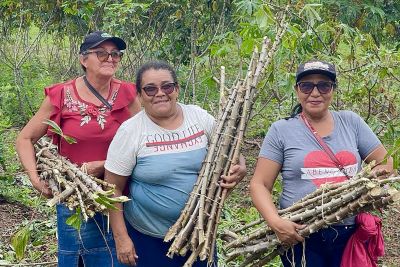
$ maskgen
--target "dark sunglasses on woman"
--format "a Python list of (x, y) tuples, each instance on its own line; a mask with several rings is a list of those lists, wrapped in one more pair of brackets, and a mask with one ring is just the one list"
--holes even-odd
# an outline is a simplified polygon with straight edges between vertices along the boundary
[(300, 91), (305, 94), (309, 94), (313, 91), (316, 86), (317, 88), (317, 89), (320, 93), (321, 94), (326, 94), (330, 92), (336, 85), (335, 83), (331, 82), (323, 81), (321, 81), (317, 83), (309, 82), (298, 82), (297, 85)]
[(172, 82), (171, 83), (167, 83), (160, 85), (162, 86), (149, 85), (142, 87), (142, 90), (149, 96), (155, 96), (158, 92), (158, 91), (160, 88), (162, 92), (166, 94), (170, 94), (175, 90), (176, 84), (177, 83)]

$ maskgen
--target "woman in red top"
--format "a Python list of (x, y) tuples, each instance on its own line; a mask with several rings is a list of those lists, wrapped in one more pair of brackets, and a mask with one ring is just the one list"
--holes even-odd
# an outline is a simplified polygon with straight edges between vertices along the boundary
[[(104, 173), (104, 163), (109, 145), (120, 124), (135, 114), (140, 110), (140, 105), (136, 95), (135, 85), (115, 79), (114, 76), (126, 45), (123, 40), (101, 31), (96, 31), (86, 36), (80, 47), (79, 61), (86, 75), (69, 81), (51, 86), (45, 89), (46, 98), (37, 112), (19, 134), (16, 143), (16, 148), (22, 164), (28, 174), (34, 188), (46, 197), (52, 197), (51, 189), (38, 176), (33, 144), (45, 134), (52, 135), (54, 143), (58, 145), (59, 153), (79, 165), (85, 165), (89, 174), (102, 178)], [(79, 232), (70, 226), (66, 224), (66, 219), (75, 213), (60, 203), (57, 207), (58, 259), (58, 266), (62, 267), (85, 266), (119, 266), (115, 254), (115, 245), (111, 233), (107, 233), (107, 220), (103, 215), (97, 214), (87, 222), (83, 223)], [(72, 137), (78, 142), (75, 144), (69, 144), (62, 139), (48, 131), (48, 126), (43, 123), (47, 118), (56, 122), (61, 128), (64, 134)]]

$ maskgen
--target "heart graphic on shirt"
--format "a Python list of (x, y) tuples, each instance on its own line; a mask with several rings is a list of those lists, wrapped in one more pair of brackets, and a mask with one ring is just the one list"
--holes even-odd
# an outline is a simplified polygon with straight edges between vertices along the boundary
[[(326, 152), (318, 150), (319, 151), (313, 151), (306, 155), (304, 162), (304, 168), (302, 168), (302, 179), (309, 179), (318, 187), (327, 182), (332, 183), (336, 183), (341, 182), (346, 180), (347, 178), (337, 167), (335, 163), (329, 157)], [(334, 155), (345, 168), (346, 172), (350, 177), (355, 175), (358, 167), (357, 160), (353, 153), (346, 151), (341, 151)]]

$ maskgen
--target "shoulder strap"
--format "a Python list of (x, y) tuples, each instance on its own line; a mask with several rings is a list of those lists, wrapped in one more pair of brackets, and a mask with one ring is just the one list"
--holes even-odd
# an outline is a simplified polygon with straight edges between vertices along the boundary
[(101, 95), (94, 87), (90, 84), (85, 75), (84, 74), (83, 79), (86, 85), (89, 89), (109, 110), (112, 110), (112, 105), (102, 96)]
[(317, 132), (312, 126), (309, 122), (307, 118), (305, 117), (303, 113), (300, 114), (300, 115), (303, 121), (309, 130), (311, 131), (321, 147), (327, 154), (335, 164), (342, 173), (349, 179), (350, 179), (344, 167), (337, 158), (329, 147), (323, 140)]

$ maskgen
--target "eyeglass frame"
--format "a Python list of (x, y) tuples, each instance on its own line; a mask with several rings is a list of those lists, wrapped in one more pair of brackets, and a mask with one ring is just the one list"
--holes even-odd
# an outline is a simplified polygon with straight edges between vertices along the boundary
[[(141, 90), (143, 90), (147, 96), (152, 97), (156, 95), (159, 91), (160, 90), (164, 93), (168, 95), (172, 94), (175, 90), (178, 84), (176, 83), (178, 82), (168, 82), (159, 86), (153, 85), (147, 85), (142, 87)], [(152, 87), (157, 89), (154, 94), (149, 94), (146, 90), (146, 88), (150, 88), (148, 87)], [(167, 91), (162, 88), (163, 86), (167, 86), (165, 85), (173, 85), (173, 90), (170, 92)]]
[[(111, 55), (112, 60), (117, 63), (120, 62), (124, 54), (124, 52), (120, 50), (113, 50), (110, 52), (109, 53), (106, 49), (102, 49), (100, 50), (96, 50), (90, 51), (88, 50), (81, 53), (82, 55), (86, 55), (94, 53), (96, 54), (97, 58), (100, 62), (106, 62)], [(107, 57), (104, 58), (104, 60), (102, 60), (99, 58), (99, 54), (100, 52), (104, 52), (107, 53)], [(115, 60), (117, 59), (113, 57), (113, 53), (115, 55), (116, 52), (118, 55), (118, 60)]]
[[(320, 94), (327, 94), (329, 93), (336, 88), (336, 82), (322, 81), (317, 82), (319, 83), (308, 82), (310, 81), (306, 81), (302, 82), (297, 82), (296, 85), (297, 87), (300, 91), (301, 92), (305, 94), (311, 94), (315, 87), (318, 91)], [(301, 88), (301, 85), (299, 85), (303, 83), (308, 83), (313, 85), (312, 89), (308, 92), (304, 92)], [(330, 88), (329, 91), (325, 92), (320, 90), (321, 89), (317, 86), (320, 84), (322, 84), (323, 83), (328, 83), (330, 84)]]

